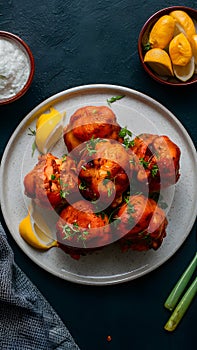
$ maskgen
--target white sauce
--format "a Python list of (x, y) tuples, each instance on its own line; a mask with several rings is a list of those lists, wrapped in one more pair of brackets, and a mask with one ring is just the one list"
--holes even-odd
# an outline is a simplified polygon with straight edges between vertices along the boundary
[(6, 38), (0, 38), (0, 99), (9, 98), (14, 96), (23, 88), (27, 81), (29, 76), (30, 70), (30, 64), (29, 59), (25, 53), (19, 45), (13, 41)]

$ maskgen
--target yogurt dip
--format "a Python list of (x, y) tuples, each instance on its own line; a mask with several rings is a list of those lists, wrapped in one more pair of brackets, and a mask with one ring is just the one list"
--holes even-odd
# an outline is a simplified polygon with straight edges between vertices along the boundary
[(0, 100), (3, 99), (10, 98), (16, 95), (26, 84), (30, 74), (30, 62), (29, 58), (25, 52), (20, 44), (5, 37), (0, 37)]

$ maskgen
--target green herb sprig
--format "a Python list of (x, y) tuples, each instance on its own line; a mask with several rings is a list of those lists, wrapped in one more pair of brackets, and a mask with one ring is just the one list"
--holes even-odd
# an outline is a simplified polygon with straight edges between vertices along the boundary
[(119, 96), (114, 96), (110, 98), (107, 99), (107, 102), (110, 107), (111, 105), (111, 104), (125, 97), (125, 95), (117, 95)]
[(86, 244), (85, 242), (89, 233), (89, 231), (84, 229), (85, 230), (80, 230), (79, 226), (77, 222), (72, 223), (74, 224), (67, 224), (63, 225), (63, 229), (64, 235), (63, 239), (66, 240), (71, 239), (76, 236), (77, 236), (77, 241), (82, 241), (83, 247), (86, 248)]
[(122, 127), (119, 133), (119, 137), (123, 138), (123, 144), (124, 144), (126, 149), (127, 149), (134, 146), (134, 140), (132, 140), (132, 132), (126, 128), (128, 127), (126, 125), (123, 129)]
[(130, 203), (129, 198), (125, 198), (125, 201), (127, 205), (127, 212), (130, 214), (135, 212), (135, 210), (134, 205)]
[(85, 146), (84, 148), (80, 150), (80, 154), (85, 151), (87, 151), (89, 156), (91, 156), (97, 152), (95, 148), (97, 143), (102, 142), (104, 142), (104, 140), (100, 138), (94, 138), (94, 136), (92, 136), (90, 140), (87, 141)]
[(150, 162), (149, 161), (145, 161), (145, 159), (143, 158), (139, 158), (140, 164), (143, 165), (144, 169), (147, 169), (149, 165)]
[(84, 190), (86, 190), (87, 186), (85, 182), (86, 181), (82, 181), (79, 185), (79, 189), (83, 191)]
[(67, 154), (63, 154), (62, 157), (62, 163), (64, 163), (67, 159)]
[(68, 188), (68, 183), (64, 183), (60, 178), (59, 181), (61, 188), (60, 192), (60, 196), (62, 199), (66, 199), (66, 195), (67, 197), (70, 193), (67, 188)]
[[(35, 139), (34, 140), (32, 144), (32, 158), (37, 147)], [(36, 131), (30, 128), (28, 128), (29, 131), (28, 135), (30, 136), (34, 136), (35, 138), (36, 134)]]
[[(140, 158), (139, 160), (141, 165), (143, 165), (144, 169), (148, 169), (149, 165), (150, 165), (151, 159), (150, 159), (147, 161), (146, 162), (144, 158)], [(152, 177), (155, 177), (157, 174), (159, 170), (158, 165), (156, 164), (154, 164), (151, 169), (151, 173)]]
[(159, 165), (155, 164), (152, 166), (151, 173), (152, 177), (155, 177), (157, 175), (159, 168), (158, 170), (158, 166)]

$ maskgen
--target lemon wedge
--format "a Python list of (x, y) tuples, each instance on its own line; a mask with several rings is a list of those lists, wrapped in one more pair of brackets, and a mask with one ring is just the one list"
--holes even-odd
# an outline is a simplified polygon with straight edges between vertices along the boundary
[[(36, 223), (32, 218), (31, 214), (29, 209), (27, 216), (20, 222), (19, 227), (19, 232), (22, 238), (31, 246), (40, 250), (47, 250), (53, 247), (58, 246), (57, 241), (50, 238), (51, 236), (50, 231), (45, 222), (45, 227), (46, 231), (43, 231)], [(43, 226), (43, 221), (42, 224)]]
[(173, 76), (173, 72), (172, 65), (170, 58), (168, 54), (165, 50), (158, 48), (155, 48), (148, 50), (144, 57), (144, 62), (146, 62), (151, 68), (151, 69), (159, 75), (162, 76)]
[(161, 16), (158, 20), (154, 25), (150, 33), (149, 38), (149, 42), (151, 46), (151, 48), (160, 48), (162, 49), (166, 47), (169, 43), (172, 38), (173, 38), (175, 26), (175, 21), (172, 16), (167, 15)]
[(47, 153), (50, 148), (59, 140), (62, 135), (63, 131), (63, 123), (65, 115), (65, 113), (61, 113), (58, 111), (53, 107), (51, 107), (49, 113), (42, 114), (38, 119), (36, 125), (36, 145), (39, 151), (44, 154)]
[(190, 41), (191, 43), (192, 51), (194, 58), (195, 63), (197, 66), (197, 34), (196, 34), (191, 37), (191, 41)]
[(172, 11), (169, 15), (176, 20), (175, 28), (175, 32), (174, 35), (181, 33), (185, 34), (188, 38), (189, 39), (190, 37), (196, 33), (196, 31), (194, 23), (190, 16), (185, 12), (180, 10), (174, 10), (176, 11)]
[(193, 55), (190, 61), (187, 65), (183, 66), (173, 65), (173, 68), (175, 76), (180, 80), (184, 82), (190, 79), (193, 75), (195, 71), (195, 67), (194, 58)]
[(186, 37), (183, 33), (179, 33), (181, 34), (176, 35), (171, 41), (169, 45), (169, 53), (172, 63), (172, 64), (177, 65), (183, 66), (187, 65), (190, 61), (192, 57), (192, 49), (190, 43)]

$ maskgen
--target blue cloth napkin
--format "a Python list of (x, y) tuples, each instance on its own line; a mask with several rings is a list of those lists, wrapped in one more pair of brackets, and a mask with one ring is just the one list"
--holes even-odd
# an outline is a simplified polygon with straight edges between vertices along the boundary
[(0, 222), (0, 350), (50, 350), (54, 349), (61, 350), (80, 350), (66, 327), (50, 305), (38, 290), (14, 262), (14, 257), (13, 252), (7, 241), (7, 237)]

